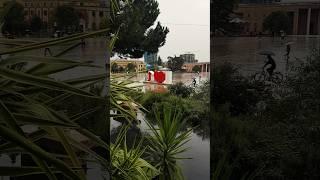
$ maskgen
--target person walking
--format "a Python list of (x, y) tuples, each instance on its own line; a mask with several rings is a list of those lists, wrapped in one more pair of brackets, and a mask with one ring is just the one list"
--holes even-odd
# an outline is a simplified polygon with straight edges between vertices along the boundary
[(196, 84), (196, 79), (197, 78), (193, 77), (193, 85), (195, 88)]
[(283, 44), (285, 37), (285, 33), (282, 29), (280, 32), (281, 41), (283, 41), (281, 43)]

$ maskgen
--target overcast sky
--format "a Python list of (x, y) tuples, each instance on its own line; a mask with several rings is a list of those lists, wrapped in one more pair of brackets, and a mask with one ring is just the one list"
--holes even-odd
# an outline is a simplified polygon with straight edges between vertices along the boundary
[(194, 53), (199, 61), (205, 62), (209, 62), (210, 52), (210, 36), (209, 32), (210, 24), (210, 1), (208, 0), (157, 0), (159, 4), (160, 14), (157, 21), (159, 21), (164, 25), (168, 27), (170, 31), (167, 36), (166, 43), (163, 47), (160, 48), (158, 55), (160, 55), (163, 60), (167, 62), (167, 57), (170, 56), (179, 55), (188, 52)]

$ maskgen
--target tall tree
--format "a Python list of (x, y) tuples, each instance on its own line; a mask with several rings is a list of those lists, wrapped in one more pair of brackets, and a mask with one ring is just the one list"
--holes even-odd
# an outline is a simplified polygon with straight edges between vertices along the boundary
[(117, 0), (119, 5), (119, 10), (115, 14), (111, 25), (113, 32), (116, 32), (120, 26), (120, 30), (118, 35), (119, 37), (116, 42), (113, 51), (124, 56), (135, 58), (141, 58), (145, 52), (154, 53), (158, 52), (159, 47), (163, 46), (165, 43), (166, 36), (169, 32), (168, 28), (164, 27), (158, 22), (154, 29), (152, 27), (157, 18), (160, 13), (158, 6), (158, 2), (155, 0), (137, 0), (131, 1)]
[(33, 16), (30, 23), (30, 27), (33, 32), (39, 32), (41, 30), (43, 23), (40, 17), (38, 16)]
[(157, 65), (160, 66), (162, 66), (163, 63), (161, 57), (159, 56), (157, 61)]
[(54, 16), (55, 21), (57, 22), (58, 28), (62, 28), (60, 29), (75, 31), (79, 26), (80, 20), (79, 15), (74, 8), (69, 6), (64, 5), (62, 6), (58, 6), (55, 11)]
[(127, 67), (127, 71), (131, 72), (135, 72), (136, 70), (136, 65), (132, 63), (128, 63)]
[(210, 7), (211, 5), (211, 23), (211, 31), (213, 32), (218, 31), (222, 31), (224, 32), (230, 30), (230, 16), (233, 12), (234, 14), (234, 9), (237, 4), (239, 0), (211, 0)]
[(193, 67), (192, 70), (194, 72), (201, 72), (201, 66), (197, 65)]
[(3, 22), (2, 32), (5, 33), (7, 32), (11, 34), (21, 34), (26, 26), (24, 19), (24, 8), (21, 4), (17, 3), (14, 3), (11, 7), (9, 11), (4, 18), (4, 24)]
[(265, 30), (268, 30), (272, 32), (278, 32), (282, 30), (286, 32), (288, 32), (290, 27), (290, 20), (288, 16), (285, 12), (281, 11), (275, 11), (277, 12), (272, 12), (270, 15), (265, 18), (263, 22), (263, 26)]
[(183, 63), (184, 65), (184, 61), (181, 57), (177, 56), (174, 56), (176, 57), (168, 57), (168, 61), (167, 64), (169, 68), (173, 71), (177, 71), (181, 70)]
[(111, 68), (111, 72), (115, 73), (118, 72), (119, 68), (117, 64), (118, 63), (112, 63)]

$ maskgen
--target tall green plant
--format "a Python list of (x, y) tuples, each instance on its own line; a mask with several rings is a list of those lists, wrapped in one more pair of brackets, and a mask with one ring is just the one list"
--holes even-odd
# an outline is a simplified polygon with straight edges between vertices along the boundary
[[(82, 158), (77, 157), (79, 153), (89, 154), (105, 168), (109, 170), (109, 165), (106, 160), (94, 152), (75, 137), (70, 135), (70, 133), (77, 133), (82, 135), (96, 146), (100, 146), (107, 150), (108, 146), (105, 142), (100, 139), (96, 135), (80, 125), (77, 121), (87, 115), (96, 111), (94, 108), (77, 114), (67, 114), (62, 111), (64, 107), (56, 108), (55, 103), (61, 103), (71, 96), (75, 96), (87, 98), (97, 102), (97, 106), (104, 107), (106, 100), (103, 96), (96, 95), (88, 91), (90, 85), (102, 81), (106, 78), (105, 74), (83, 77), (61, 81), (56, 80), (52, 78), (52, 74), (60, 72), (80, 66), (92, 67), (89, 62), (79, 62), (57, 57), (25, 56), (18, 55), (20, 53), (46, 47), (57, 45), (108, 32), (108, 29), (102, 30), (90, 33), (82, 33), (62, 38), (41, 42), (35, 42), (25, 45), (19, 44), (13, 48), (3, 50), (0, 55), (8, 55), (7, 58), (2, 57), (0, 63), (0, 94), (1, 98), (0, 103), (0, 135), (3, 140), (0, 146), (0, 153), (4, 154), (12, 151), (17, 152), (31, 154), (33, 160), (38, 167), (22, 168), (0, 167), (1, 170), (5, 169), (7, 171), (0, 171), (0, 175), (20, 176), (32, 174), (46, 174), (49, 180), (53, 180), (57, 179), (56, 173), (62, 174), (68, 178), (73, 179), (86, 179), (84, 172), (81, 166)], [(43, 138), (49, 138), (61, 144), (66, 153), (62, 159), (40, 146), (37, 141)], [(25, 125), (32, 125), (38, 129), (28, 134), (22, 127)], [(3, 13), (0, 17), (5, 17)], [(16, 68), (18, 64), (21, 68)]]
[(149, 180), (153, 178), (159, 174), (159, 171), (145, 160), (140, 157), (145, 153), (147, 147), (142, 147), (143, 139), (140, 139), (138, 143), (134, 143), (133, 147), (129, 150), (126, 143), (126, 136), (127, 128), (122, 128), (118, 135), (115, 143), (111, 145), (111, 153), (112, 169), (111, 173), (113, 179), (139, 180)]
[(150, 121), (146, 121), (150, 129), (151, 129), (152, 135), (148, 137), (150, 144), (150, 149), (148, 153), (150, 159), (156, 167), (160, 169), (159, 179), (164, 180), (175, 180), (184, 179), (182, 174), (181, 169), (177, 163), (178, 160), (185, 159), (190, 159), (181, 157), (179, 155), (189, 149), (183, 146), (190, 140), (190, 136), (192, 131), (191, 129), (183, 131), (186, 122), (182, 118), (182, 114), (177, 107), (171, 107), (168, 105), (163, 107), (163, 111), (155, 110), (156, 120), (158, 127), (153, 126)]

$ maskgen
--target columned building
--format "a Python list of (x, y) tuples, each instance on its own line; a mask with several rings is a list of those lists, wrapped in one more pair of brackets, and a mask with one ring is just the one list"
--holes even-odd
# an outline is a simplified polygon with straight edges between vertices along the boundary
[(146, 70), (146, 64), (142, 61), (138, 59), (117, 59), (115, 60), (111, 60), (111, 64), (116, 63), (118, 67), (123, 67), (121, 68), (126, 69), (128, 65), (129, 63), (130, 65), (130, 63), (135, 65), (136, 66), (135, 68), (136, 72), (141, 72)]
[(109, 12), (109, 6), (108, 1), (104, 0), (105, 1), (99, 0), (43, 0), (18, 0), (18, 2), (22, 4), (25, 8), (25, 13), (27, 22), (30, 22), (33, 16), (39, 16), (42, 20), (44, 24), (48, 29), (52, 29), (56, 24), (54, 21), (54, 12), (57, 7), (64, 5), (68, 5), (74, 8), (78, 11), (80, 18), (80, 29), (84, 31), (88, 31), (100, 29), (100, 24), (106, 17)]
[(193, 67), (198, 66), (200, 67), (202, 73), (203, 72), (210, 72), (210, 62), (199, 62), (195, 63), (186, 63), (182, 66), (182, 70), (183, 69), (187, 72), (192, 72)]
[(283, 0), (279, 2), (263, 4), (258, 3), (251, 3), (239, 4), (235, 11), (245, 22), (244, 28), (242, 33), (248, 35), (255, 35), (264, 32), (263, 27), (263, 22), (265, 18), (273, 12), (278, 11), (283, 11), (287, 13), (289, 17), (291, 24), (290, 30), (287, 34), (298, 35), (320, 35), (320, 0), (307, 0), (303, 1), (295, 0)]
[(198, 61), (195, 59), (195, 54), (191, 53), (187, 53), (185, 54), (181, 54), (180, 56), (184, 61), (186, 63), (194, 63)]

